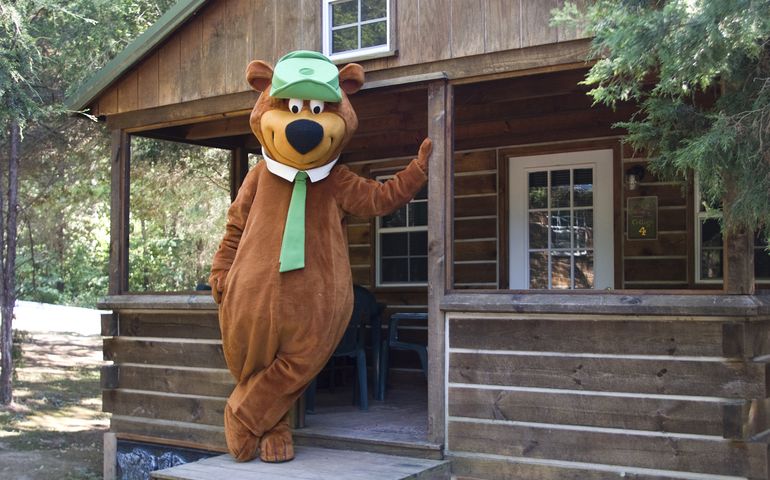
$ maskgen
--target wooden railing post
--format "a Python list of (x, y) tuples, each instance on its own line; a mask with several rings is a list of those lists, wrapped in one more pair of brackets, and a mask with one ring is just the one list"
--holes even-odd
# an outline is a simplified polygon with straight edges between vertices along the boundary
[[(744, 227), (740, 228), (727, 228), (724, 237), (723, 264), (723, 291), (727, 294), (744, 294), (749, 295), (754, 294), (755, 288), (754, 265), (754, 232)], [(730, 207), (734, 200), (738, 187), (734, 177), (727, 175), (725, 181), (724, 207), (723, 212), (725, 224), (731, 226), (731, 216)]]
[(433, 152), (430, 159), (428, 187), (428, 348), (428, 395), (429, 439), (434, 443), (443, 444), (445, 436), (445, 387), (445, 328), (444, 315), (440, 308), (441, 302), (447, 291), (453, 285), (452, 254), (453, 164), (454, 135), (453, 126), (453, 86), (445, 79), (428, 84), (428, 134), (433, 142)]

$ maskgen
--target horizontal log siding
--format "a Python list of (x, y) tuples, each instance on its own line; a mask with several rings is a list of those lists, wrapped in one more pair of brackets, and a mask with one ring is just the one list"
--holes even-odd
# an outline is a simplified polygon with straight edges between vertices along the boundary
[[(247, 63), (254, 59), (262, 59), (274, 64), (283, 54), (296, 49), (321, 50), (321, 2), (316, 0), (221, 0), (211, 2), (101, 95), (95, 104), (99, 115), (108, 115), (234, 93), (248, 91), (244, 73)], [(550, 11), (562, 2), (554, 0), (484, 0), (426, 0), (420, 1), (396, 1), (393, 16), (397, 33), (394, 44), (399, 54), (362, 62), (367, 72), (402, 67), (418, 67), (422, 64), (545, 45), (566, 42), (584, 37), (574, 29), (549, 26)], [(548, 65), (560, 59), (552, 53), (542, 58), (532, 53), (530, 63)], [(569, 45), (564, 48), (573, 61), (580, 61), (585, 55), (575, 55)], [(479, 69), (480, 62), (469, 58), (467, 69)], [(533, 67), (524, 63), (517, 68)], [(425, 72), (437, 71), (429, 68)]]
[(114, 313), (102, 316), (102, 333), (106, 336), (103, 344), (104, 358), (113, 364), (102, 368), (103, 410), (112, 413), (110, 429), (122, 438), (226, 452), (223, 430), (223, 410), (234, 383), (223, 357), (216, 306), (212, 306), (197, 310), (153, 309), (114, 309)]
[(522, 478), (555, 479), (633, 478), (638, 479), (694, 479), (735, 478), (766, 479), (768, 474), (768, 446), (764, 438), (767, 432), (768, 370), (764, 357), (768, 320), (749, 322), (743, 317), (710, 317), (568, 314), (491, 314), (448, 312), (447, 454), (453, 459), (453, 473), (459, 477), (497, 479)]
[[(684, 182), (663, 182), (649, 170), (649, 160), (636, 157), (626, 147), (622, 167), (623, 172), (636, 166), (644, 167), (646, 172), (636, 189), (630, 192), (624, 185), (620, 207), (623, 214), (622, 267), (623, 272), (622, 287), (628, 289), (667, 288), (678, 289), (693, 287), (692, 269), (687, 267), (694, 264), (689, 246), (695, 242), (692, 229), (688, 227), (688, 218), (691, 218), (692, 192)], [(629, 197), (656, 196), (658, 201), (658, 234), (656, 239), (648, 240), (629, 240), (627, 232), (627, 201)]]

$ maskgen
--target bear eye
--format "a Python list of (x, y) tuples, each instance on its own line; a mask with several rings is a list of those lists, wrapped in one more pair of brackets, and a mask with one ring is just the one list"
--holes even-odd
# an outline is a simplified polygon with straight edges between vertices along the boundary
[(313, 114), (320, 114), (324, 109), (324, 103), (323, 101), (315, 100), (311, 100), (310, 103), (310, 109)]
[(303, 101), (300, 99), (290, 99), (288, 103), (288, 107), (291, 112), (296, 114), (300, 112), (302, 110), (303, 106)]

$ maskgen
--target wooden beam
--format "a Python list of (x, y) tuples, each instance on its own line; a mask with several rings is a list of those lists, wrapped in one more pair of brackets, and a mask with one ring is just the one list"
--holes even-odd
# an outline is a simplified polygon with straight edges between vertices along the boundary
[(129, 189), (130, 137), (124, 130), (114, 130), (112, 134), (111, 191), (111, 230), (109, 276), (109, 295), (118, 295), (128, 290), (129, 203)]
[(195, 124), (190, 127), (184, 137), (189, 140), (201, 140), (215, 138), (244, 135), (252, 133), (249, 121), (249, 115), (245, 114), (237, 117), (230, 117), (217, 121)]
[[(723, 291), (727, 294), (740, 294), (753, 295), (755, 290), (754, 265), (754, 233), (745, 227), (726, 230), (724, 237), (723, 264)], [(734, 176), (728, 174), (725, 178), (724, 213), (725, 222), (729, 225), (731, 215), (730, 208), (736, 198), (739, 186)]]
[(428, 415), (429, 441), (443, 445), (446, 433), (445, 416), (446, 407), (444, 394), (445, 386), (445, 329), (444, 316), (440, 306), (448, 287), (453, 284), (452, 240), (453, 236), (452, 216), (453, 202), (448, 199), (453, 199), (453, 152), (454, 148), (453, 113), (454, 102), (453, 93), (453, 86), (446, 81), (440, 80), (428, 85), (428, 134), (433, 142), (433, 151), (430, 161), (428, 187), (428, 309), (429, 313), (428, 332), (428, 353), (429, 357), (428, 388)]
[(108, 127), (115, 129), (128, 129), (136, 131), (204, 121), (217, 118), (242, 115), (251, 111), (259, 94), (253, 91), (237, 93), (173, 104), (159, 107), (122, 113), (108, 116), (107, 121)]

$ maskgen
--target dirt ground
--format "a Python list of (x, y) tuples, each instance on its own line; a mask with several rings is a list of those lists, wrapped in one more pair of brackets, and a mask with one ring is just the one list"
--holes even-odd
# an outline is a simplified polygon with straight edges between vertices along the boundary
[(101, 337), (59, 333), (33, 333), (22, 343), (23, 353), (22, 360), (16, 371), (17, 377), (14, 383), (14, 402), (10, 408), (0, 409), (0, 478), (12, 480), (61, 479), (99, 479), (102, 475), (102, 435), (108, 426), (108, 415), (101, 412), (101, 395), (98, 369), (102, 363)]

